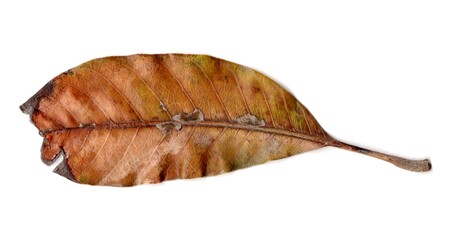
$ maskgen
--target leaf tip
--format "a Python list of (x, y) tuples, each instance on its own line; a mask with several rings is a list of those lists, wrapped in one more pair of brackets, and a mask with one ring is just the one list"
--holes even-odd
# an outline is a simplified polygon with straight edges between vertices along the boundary
[(46, 97), (50, 95), (53, 91), (54, 87), (54, 82), (55, 81), (51, 80), (34, 95), (23, 104), (20, 106), (20, 110), (24, 113), (30, 115), (32, 115), (37, 108), (41, 99)]

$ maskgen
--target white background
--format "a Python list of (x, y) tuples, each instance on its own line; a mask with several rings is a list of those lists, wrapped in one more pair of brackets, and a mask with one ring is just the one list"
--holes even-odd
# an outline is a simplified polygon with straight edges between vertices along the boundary
[[(313, 239), (453, 239), (453, 217), (452, 88), (450, 84), (453, 77), (453, 10), (451, 1), (310, 1), (276, 2), (214, 1), (159, 1), (164, 3), (146, 3), (152, 1), (65, 1), (17, 1), (0, 2), (0, 77), (1, 81), (0, 239)], [(414, 159), (431, 157), (434, 171), (427, 173), (414, 173), (399, 169), (383, 161), (333, 148), (326, 148), (221, 176), (128, 188), (93, 187), (74, 184), (55, 174), (40, 161), (41, 137), (18, 107), (57, 74), (93, 58), (134, 53), (200, 53), (213, 55), (260, 70), (286, 87), (309, 109), (328, 132), (345, 141)]]

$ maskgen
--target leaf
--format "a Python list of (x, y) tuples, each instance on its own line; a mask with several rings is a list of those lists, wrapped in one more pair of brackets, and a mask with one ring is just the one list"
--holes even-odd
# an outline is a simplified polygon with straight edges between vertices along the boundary
[(28, 114), (44, 138), (41, 151), (43, 163), (51, 165), (61, 153), (64, 158), (54, 171), (76, 182), (95, 185), (128, 186), (146, 183), (156, 183), (166, 180), (181, 178), (193, 178), (219, 174), (259, 164), (327, 146), (338, 147), (382, 159), (402, 168), (414, 171), (428, 171), (431, 167), (429, 160), (409, 160), (361, 148), (337, 141), (324, 131), (309, 111), (289, 93), (275, 82), (255, 70), (227, 61), (204, 55), (163, 54), (159, 55), (136, 55), (121, 57), (109, 57), (92, 60), (59, 75), (52, 80), (20, 107), (23, 112)]

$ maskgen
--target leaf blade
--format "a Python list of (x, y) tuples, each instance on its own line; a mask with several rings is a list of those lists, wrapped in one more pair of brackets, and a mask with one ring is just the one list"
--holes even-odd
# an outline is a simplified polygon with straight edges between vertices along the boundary
[[(30, 114), (32, 121), (44, 136), (42, 158), (44, 162), (52, 162), (62, 151), (65, 155), (64, 166), (66, 177), (80, 183), (120, 186), (128, 186), (146, 183), (154, 183), (177, 178), (191, 178), (217, 174), (255, 165), (326, 146), (334, 146), (356, 151), (357, 149), (340, 144), (326, 133), (308, 110), (289, 93), (275, 82), (255, 70), (227, 61), (204, 55), (159, 54), (155, 55), (135, 55), (94, 59), (57, 76), (36, 94), (20, 107), (23, 112)], [(389, 161), (386, 157), (374, 154), (374, 156)]]

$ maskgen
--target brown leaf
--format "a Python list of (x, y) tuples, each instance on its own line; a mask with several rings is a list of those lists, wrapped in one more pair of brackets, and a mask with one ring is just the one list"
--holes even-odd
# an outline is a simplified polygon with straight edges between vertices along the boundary
[(334, 146), (379, 158), (411, 171), (429, 171), (431, 166), (428, 160), (409, 160), (357, 147), (337, 141), (326, 133), (307, 109), (282, 87), (261, 73), (246, 67), (220, 59), (204, 55), (163, 54), (159, 55), (135, 55), (124, 57), (107, 57), (93, 60), (58, 75), (19, 108), (29, 115), (44, 138), (41, 152), (43, 162), (51, 165), (60, 154), (64, 154), (64, 160), (54, 171), (76, 182), (96, 185), (129, 186), (146, 183), (156, 183), (166, 180), (181, 178), (193, 178), (223, 173), (327, 146)]

